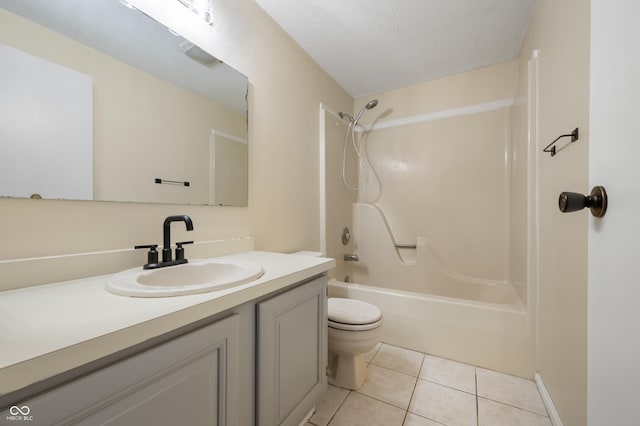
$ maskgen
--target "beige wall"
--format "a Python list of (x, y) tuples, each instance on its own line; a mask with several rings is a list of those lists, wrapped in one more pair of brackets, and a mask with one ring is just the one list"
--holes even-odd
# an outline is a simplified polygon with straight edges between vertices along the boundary
[[(133, 2), (150, 15), (168, 23), (250, 78), (249, 155), (249, 208), (240, 208), (33, 200), (0, 200), (0, 233), (3, 243), (0, 247), (0, 260), (81, 252), (127, 248), (136, 244), (160, 242), (162, 220), (170, 214), (189, 214), (194, 221), (195, 229), (187, 238), (201, 241), (226, 237), (250, 235), (256, 237), (256, 248), (277, 251), (289, 251), (319, 248), (319, 181), (318, 112), (321, 101), (336, 110), (352, 110), (352, 99), (330, 78), (251, 0), (224, 2), (215, 5), (216, 15), (213, 28), (195, 23), (188, 11), (179, 2), (139, 0)], [(10, 284), (12, 276), (2, 275), (3, 284)], [(144, 261), (144, 254), (133, 255)], [(183, 234), (177, 229), (176, 238)]]
[(528, 61), (534, 49), (539, 49), (539, 79), (538, 152), (559, 135), (569, 133), (576, 127), (580, 127), (580, 139), (553, 157), (540, 153), (538, 167), (539, 261), (538, 276), (537, 369), (549, 392), (564, 424), (568, 426), (586, 424), (587, 299), (587, 225), (588, 215), (586, 211), (567, 214), (560, 213), (557, 206), (558, 194), (563, 191), (588, 192), (589, 104), (589, 52), (590, 12), (589, 3), (581, 0), (538, 0), (530, 27), (520, 57), (521, 75), (526, 75)]
[[(325, 246), (326, 256), (334, 258), (337, 266), (329, 273), (334, 277), (342, 281), (349, 272), (350, 264), (344, 261), (344, 254), (355, 254), (354, 239), (354, 226), (352, 220), (352, 206), (357, 198), (357, 191), (347, 189), (343, 182), (342, 171), (342, 165), (343, 151), (348, 122), (346, 119), (340, 119), (335, 112), (325, 109), (323, 113), (324, 119), (324, 134), (323, 138), (325, 159), (325, 209), (326, 213), (325, 230)], [(358, 182), (357, 169), (357, 163), (352, 150), (347, 152), (345, 172), (346, 181), (355, 188)], [(342, 232), (345, 227), (349, 228), (351, 237), (346, 246), (342, 244)], [(350, 131), (347, 141), (349, 148), (351, 143)], [(351, 115), (351, 110), (343, 111)]]

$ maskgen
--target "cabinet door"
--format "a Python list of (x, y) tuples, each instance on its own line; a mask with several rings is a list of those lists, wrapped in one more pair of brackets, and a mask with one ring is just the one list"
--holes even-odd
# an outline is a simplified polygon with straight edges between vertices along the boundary
[(237, 357), (239, 333), (239, 323), (237, 314), (177, 338), (159, 346), (148, 350), (20, 405), (28, 407), (34, 424), (123, 425), (237, 425)]
[(258, 304), (258, 344), (257, 358), (258, 362), (257, 381), (258, 424), (262, 426), (267, 425), (298, 425), (312, 408), (326, 389), (327, 330), (326, 311), (326, 277), (321, 277)]

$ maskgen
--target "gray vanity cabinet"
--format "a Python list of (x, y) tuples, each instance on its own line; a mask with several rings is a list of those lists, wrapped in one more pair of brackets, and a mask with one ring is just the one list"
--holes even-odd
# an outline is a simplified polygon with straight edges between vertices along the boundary
[[(248, 426), (255, 425), (299, 425), (326, 389), (325, 367), (327, 362), (326, 289), (327, 279), (323, 276), (298, 283), (273, 296), (269, 295), (239, 305), (227, 316), (183, 334), (176, 330), (161, 343), (136, 353), (135, 347), (128, 350), (132, 354), (79, 378), (69, 371), (69, 382), (19, 404), (14, 409), (28, 410), (32, 425), (109, 425), (116, 426), (147, 425)], [(12, 414), (4, 410), (1, 417)]]
[(238, 391), (237, 386), (238, 362), (239, 314), (231, 316), (126, 359), (27, 402), (34, 424), (123, 425), (225, 425), (234, 426), (238, 424)]
[(257, 422), (259, 426), (276, 425), (298, 425), (326, 390), (327, 336), (326, 277), (320, 277), (257, 304)]

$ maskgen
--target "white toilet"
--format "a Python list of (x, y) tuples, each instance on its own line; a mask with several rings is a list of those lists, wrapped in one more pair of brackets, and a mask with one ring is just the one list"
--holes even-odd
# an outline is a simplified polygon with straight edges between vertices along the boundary
[(328, 321), (329, 383), (336, 386), (354, 390), (359, 389), (367, 378), (367, 363), (365, 355), (379, 343), (380, 329), (383, 322), (382, 313), (377, 306), (363, 301), (341, 298), (328, 298)]

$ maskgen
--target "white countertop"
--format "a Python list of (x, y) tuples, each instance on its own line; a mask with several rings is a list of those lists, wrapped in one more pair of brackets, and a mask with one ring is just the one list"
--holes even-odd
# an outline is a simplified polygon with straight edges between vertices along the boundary
[(61, 373), (202, 319), (230, 309), (305, 279), (324, 273), (335, 266), (334, 259), (296, 255), (254, 251), (222, 257), (251, 261), (263, 266), (265, 273), (258, 280), (232, 288), (200, 294), (160, 298), (140, 298), (115, 295), (104, 290), (107, 275), (0, 292), (0, 396)]

